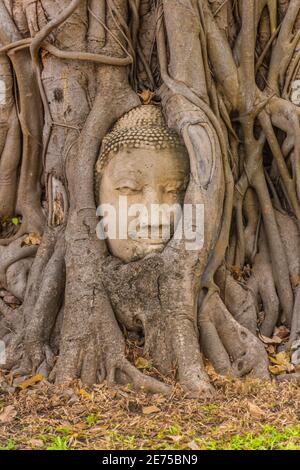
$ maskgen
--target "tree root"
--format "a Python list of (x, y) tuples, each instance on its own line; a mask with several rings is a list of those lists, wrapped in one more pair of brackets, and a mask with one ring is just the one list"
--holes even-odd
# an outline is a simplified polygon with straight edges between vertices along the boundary
[(267, 248), (264, 236), (262, 233), (259, 245), (259, 252), (255, 257), (252, 270), (252, 275), (248, 281), (247, 285), (253, 294), (257, 304), (257, 308), (262, 303), (264, 313), (265, 313), (264, 319), (260, 328), (262, 334), (267, 337), (272, 337), (276, 324), (279, 319), (279, 300), (277, 294), (274, 280), (272, 267)]
[(254, 376), (263, 379), (269, 378), (268, 367), (268, 358), (264, 346), (249, 330), (238, 324), (228, 311), (217, 293), (208, 294), (199, 312), (199, 323), (201, 343), (205, 356), (210, 360), (218, 373), (226, 375), (233, 375), (238, 377), (242, 377), (250, 373)]
[(30, 360), (33, 372), (41, 372), (41, 367), (46, 377), (52, 369), (54, 364), (53, 353), (51, 353), (50, 344), (51, 333), (54, 327), (62, 302), (65, 285), (65, 274), (64, 259), (65, 249), (64, 232), (59, 232), (53, 254), (46, 266), (43, 273), (43, 278), (40, 287), (40, 291), (33, 310), (27, 318), (25, 329), (24, 341), (25, 351)]
[(216, 279), (216, 283), (220, 289), (220, 295), (225, 305), (231, 313), (235, 320), (241, 325), (256, 335), (257, 327), (257, 308), (251, 290), (237, 282), (233, 277), (229, 271), (228, 272), (224, 266), (217, 271), (215, 279)]
[(9, 267), (21, 260), (27, 258), (32, 257), (36, 254), (37, 250), (37, 246), (22, 246), (23, 239), (18, 239), (10, 244), (9, 246), (0, 250), (0, 285), (5, 288), (7, 287), (7, 278), (6, 274)]

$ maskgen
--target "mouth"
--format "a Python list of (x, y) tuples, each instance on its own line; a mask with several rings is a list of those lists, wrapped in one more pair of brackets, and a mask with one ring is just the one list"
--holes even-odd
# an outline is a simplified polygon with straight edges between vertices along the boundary
[(140, 244), (143, 244), (149, 246), (165, 246), (168, 242), (170, 237), (166, 238), (161, 237), (157, 238), (152, 238), (137, 236), (134, 235), (136, 234), (129, 234), (129, 237), (134, 241)]
[(156, 246), (157, 244), (157, 246), (164, 245), (167, 243), (167, 240), (161, 239), (154, 240), (150, 239), (146, 239), (144, 240), (143, 240), (145, 244), (150, 245)]
[(151, 239), (139, 238), (134, 241), (140, 245), (141, 246), (145, 246), (143, 247), (149, 249), (154, 250), (161, 250), (165, 247), (168, 242), (168, 240), (162, 239)]

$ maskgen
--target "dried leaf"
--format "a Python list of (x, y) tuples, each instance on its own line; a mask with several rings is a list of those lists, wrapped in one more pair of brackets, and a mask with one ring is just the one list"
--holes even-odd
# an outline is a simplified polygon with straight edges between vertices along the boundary
[(150, 90), (143, 90), (139, 95), (144, 105), (146, 105), (150, 104), (155, 95), (155, 92), (153, 92)]
[(24, 390), (44, 380), (44, 376), (41, 374), (37, 374), (33, 376), (17, 385), (17, 387), (23, 390)]
[(272, 356), (276, 354), (276, 350), (274, 346), (275, 345), (268, 345), (266, 348), (267, 351), (270, 356)]
[(10, 406), (5, 407), (1, 413), (0, 414), (0, 423), (8, 423), (12, 421), (17, 416), (17, 412), (13, 406), (12, 405), (8, 405)]
[(248, 401), (247, 406), (248, 410), (251, 415), (257, 418), (263, 417), (265, 414), (265, 413), (260, 407), (253, 403), (249, 402)]
[(275, 328), (274, 335), (282, 339), (283, 339), (287, 338), (290, 334), (290, 330), (286, 327), (282, 325), (281, 327)]
[(277, 345), (282, 343), (282, 339), (277, 336), (275, 336), (272, 338), (267, 337), (261, 334), (259, 334), (259, 337), (261, 341), (265, 344), (270, 345)]
[(200, 449), (196, 442), (195, 441), (191, 441), (188, 445), (189, 448), (194, 451), (200, 450)]
[(88, 400), (92, 400), (93, 398), (93, 396), (84, 389), (80, 389), (79, 391), (79, 395), (84, 398)]
[(276, 365), (283, 366), (287, 367), (291, 362), (290, 353), (287, 351), (282, 351), (274, 356), (273, 358), (271, 355), (270, 360), (271, 362)]
[(138, 357), (135, 362), (135, 366), (139, 369), (148, 369), (148, 370), (152, 369), (152, 365), (151, 361), (148, 360), (142, 357)]
[(290, 275), (290, 277), (291, 283), (293, 287), (297, 287), (299, 285), (300, 279), (298, 275)]
[(22, 247), (25, 246), (39, 246), (41, 243), (41, 237), (39, 234), (35, 233), (31, 233), (24, 239), (21, 245)]
[(30, 441), (29, 439), (29, 444), (31, 447), (38, 448), (44, 447), (44, 442), (40, 439), (31, 439)]
[(167, 436), (174, 442), (177, 443), (181, 441), (183, 436), (179, 436), (169, 435), (171, 436)]
[(149, 407), (144, 407), (143, 410), (143, 414), (146, 415), (154, 414), (160, 412), (160, 409), (158, 407), (154, 406), (147, 406)]
[(287, 370), (286, 367), (286, 366), (279, 365), (275, 365), (273, 366), (269, 366), (269, 369), (272, 374), (275, 375), (285, 374)]

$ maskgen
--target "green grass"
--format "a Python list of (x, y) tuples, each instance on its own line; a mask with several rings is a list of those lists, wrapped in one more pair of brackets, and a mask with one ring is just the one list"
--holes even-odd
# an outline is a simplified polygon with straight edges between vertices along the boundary
[(97, 415), (93, 414), (86, 416), (86, 423), (90, 426), (91, 426), (97, 423), (98, 419)]
[(1, 447), (0, 448), (1, 451), (6, 450), (15, 450), (16, 448), (16, 442), (14, 440), (10, 439), (9, 439), (6, 444), (5, 446)]
[(54, 451), (63, 450), (69, 450), (70, 446), (69, 445), (69, 438), (65, 437), (55, 436), (51, 436), (50, 439), (51, 444), (47, 448), (47, 450), (56, 450)]
[(195, 441), (201, 449), (214, 450), (224, 449), (225, 450), (300, 450), (300, 425), (289, 426), (283, 430), (276, 429), (276, 427), (267, 425), (263, 427), (261, 433), (253, 433), (249, 432), (241, 435), (239, 434), (232, 436), (229, 440), (223, 439), (220, 440), (216, 439), (212, 439), (208, 440), (195, 438)]

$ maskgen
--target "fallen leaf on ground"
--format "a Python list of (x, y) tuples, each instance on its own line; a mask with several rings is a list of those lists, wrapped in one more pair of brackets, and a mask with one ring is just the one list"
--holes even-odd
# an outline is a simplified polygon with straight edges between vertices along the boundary
[(196, 442), (195, 441), (191, 441), (188, 445), (188, 446), (190, 449), (195, 451), (200, 450), (200, 449)]
[(147, 406), (149, 407), (144, 407), (143, 410), (143, 414), (146, 415), (154, 414), (160, 412), (160, 409), (158, 407), (154, 406)]
[(273, 364), (281, 366), (288, 366), (290, 363), (291, 358), (290, 357), (290, 353), (287, 351), (283, 351), (273, 356), (275, 357), (270, 356), (270, 360)]
[(290, 330), (286, 327), (284, 325), (280, 325), (282, 326), (276, 327), (274, 332), (274, 336), (278, 336), (279, 338), (283, 339), (287, 338), (290, 334)]
[(4, 408), (2, 412), (0, 414), (0, 423), (8, 423), (12, 421), (17, 416), (17, 412), (13, 406), (12, 405), (8, 405), (8, 406)]
[(170, 435), (171, 436), (167, 436), (174, 442), (177, 443), (181, 441), (182, 440), (182, 436), (178, 436)]
[(24, 390), (44, 380), (44, 376), (41, 374), (37, 374), (33, 376), (17, 385), (17, 387), (23, 390)]
[(258, 418), (262, 417), (266, 414), (265, 413), (260, 407), (255, 404), (251, 402), (248, 402), (247, 405), (248, 410), (251, 415)]
[(32, 439), (29, 441), (29, 445), (35, 448), (40, 448), (44, 446), (44, 442), (40, 439)]
[(21, 245), (22, 247), (25, 246), (37, 246), (41, 244), (41, 237), (40, 235), (35, 233), (31, 233), (24, 239)]
[(271, 338), (265, 336), (261, 334), (259, 334), (259, 337), (261, 341), (265, 344), (270, 345), (277, 345), (282, 343), (282, 339), (278, 336), (274, 336)]
[(269, 345), (265, 347), (267, 348), (266, 349), (269, 355), (273, 355), (272, 356), (276, 354), (276, 349), (274, 345)]
[(79, 395), (84, 398), (90, 400), (94, 399), (93, 398), (91, 394), (89, 393), (84, 389), (80, 389), (79, 391)]
[(152, 367), (152, 363), (148, 360), (142, 357), (138, 357), (135, 362), (135, 366), (139, 369), (151, 369)]
[(287, 371), (287, 367), (283, 365), (276, 365), (272, 366), (269, 366), (269, 368), (270, 372), (274, 375), (278, 375), (285, 374)]

